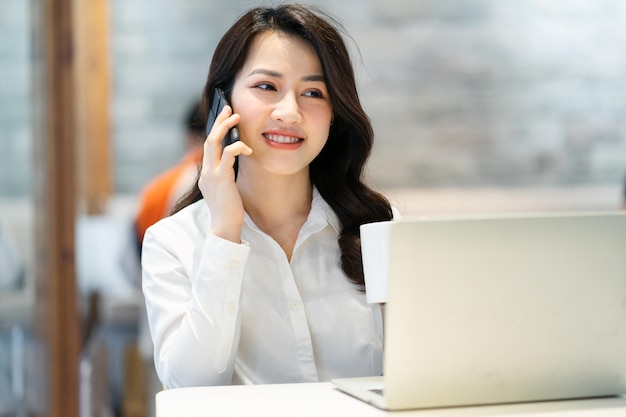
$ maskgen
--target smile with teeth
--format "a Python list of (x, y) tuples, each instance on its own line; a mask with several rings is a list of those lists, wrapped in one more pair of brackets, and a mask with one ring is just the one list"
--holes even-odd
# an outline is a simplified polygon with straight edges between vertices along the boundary
[(296, 137), (290, 136), (279, 135), (271, 134), (264, 134), (263, 136), (267, 139), (273, 142), (280, 143), (284, 143), (288, 144), (292, 143), (296, 143), (304, 139)]

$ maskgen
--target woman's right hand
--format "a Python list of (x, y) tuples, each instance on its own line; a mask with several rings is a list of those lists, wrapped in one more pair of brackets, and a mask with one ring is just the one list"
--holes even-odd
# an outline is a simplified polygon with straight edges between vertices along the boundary
[(237, 243), (241, 243), (241, 233), (244, 216), (244, 210), (242, 200), (236, 184), (234, 167), (235, 159), (238, 155), (250, 155), (253, 150), (244, 143), (238, 141), (222, 149), (222, 140), (230, 129), (239, 123), (239, 115), (232, 112), (231, 106), (226, 106), (217, 117), (213, 126), (204, 143), (204, 152), (201, 172), (198, 184), (200, 190), (211, 212), (211, 234)]

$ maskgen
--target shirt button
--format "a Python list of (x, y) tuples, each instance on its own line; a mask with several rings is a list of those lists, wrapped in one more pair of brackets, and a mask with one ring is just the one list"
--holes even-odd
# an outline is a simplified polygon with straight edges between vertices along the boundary
[(226, 311), (229, 313), (236, 313), (237, 311), (237, 304), (234, 302), (228, 302), (226, 305)]
[(229, 266), (231, 269), (235, 269), (239, 268), (240, 264), (240, 260), (238, 259), (233, 259), (229, 261)]
[(294, 310), (298, 310), (302, 308), (302, 306), (301, 302), (297, 301), (292, 301), (290, 304), (290, 308)]

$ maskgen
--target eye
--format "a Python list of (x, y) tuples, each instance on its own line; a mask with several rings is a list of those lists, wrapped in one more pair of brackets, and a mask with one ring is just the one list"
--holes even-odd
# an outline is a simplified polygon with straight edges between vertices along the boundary
[(319, 90), (315, 89), (317, 90), (312, 90), (306, 91), (306, 92), (302, 94), (307, 97), (318, 98), (324, 98), (325, 96), (323, 92)]
[(254, 87), (262, 90), (271, 91), (276, 91), (276, 89), (272, 84), (266, 83), (259, 83)]

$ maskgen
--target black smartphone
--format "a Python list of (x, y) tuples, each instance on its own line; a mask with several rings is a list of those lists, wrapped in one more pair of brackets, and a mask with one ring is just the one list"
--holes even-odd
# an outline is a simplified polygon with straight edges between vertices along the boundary
[[(209, 112), (206, 127), (206, 135), (208, 135), (212, 128), (216, 118), (225, 106), (229, 104), (224, 92), (220, 87), (214, 89), (212, 103)], [(239, 140), (239, 133), (236, 127), (231, 128), (222, 141), (222, 147), (227, 146)]]

